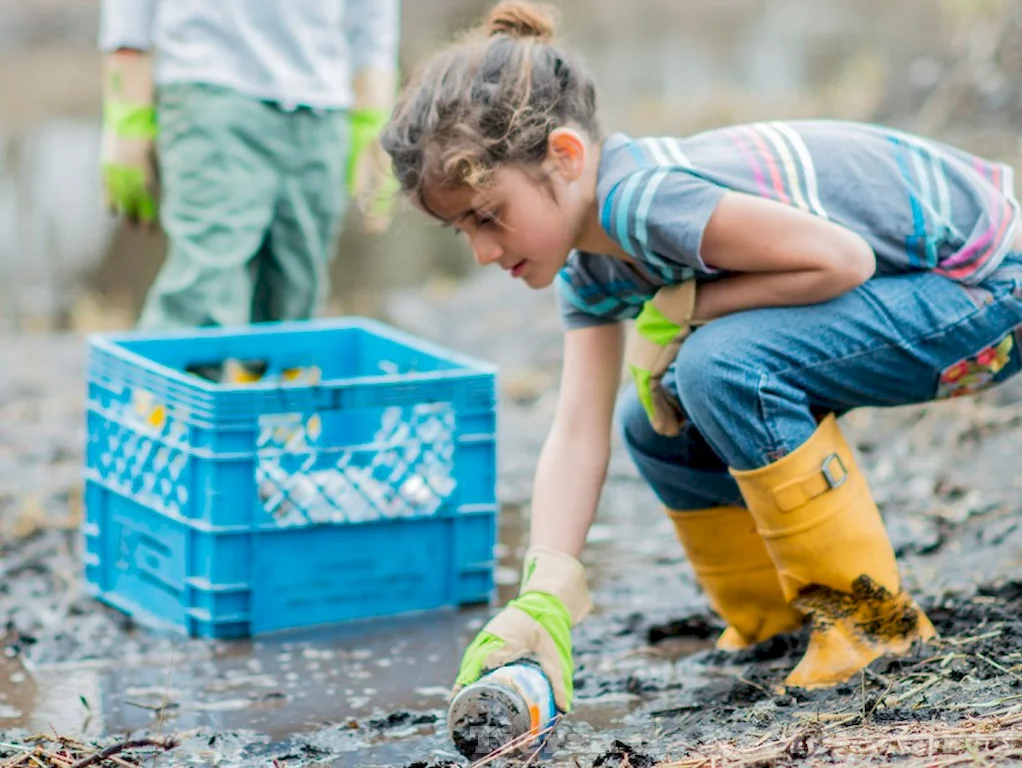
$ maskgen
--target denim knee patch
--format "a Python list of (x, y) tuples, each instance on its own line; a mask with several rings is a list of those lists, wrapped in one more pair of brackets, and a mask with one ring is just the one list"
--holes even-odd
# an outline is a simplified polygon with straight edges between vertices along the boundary
[(940, 374), (935, 397), (939, 399), (952, 398), (977, 394), (1010, 378), (1022, 370), (1022, 325), (993, 344), (946, 367)]

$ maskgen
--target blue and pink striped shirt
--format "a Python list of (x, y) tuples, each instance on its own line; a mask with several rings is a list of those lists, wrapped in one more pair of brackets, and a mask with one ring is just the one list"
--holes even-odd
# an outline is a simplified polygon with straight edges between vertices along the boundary
[(603, 229), (638, 262), (634, 265), (606, 255), (573, 252), (558, 278), (557, 288), (567, 328), (635, 317), (658, 287), (692, 278), (711, 279), (718, 276), (700, 258), (701, 236), (721, 196), (729, 189), (773, 199), (833, 221), (863, 236), (876, 253), (878, 275), (931, 269), (966, 284), (978, 284), (992, 273), (1011, 249), (1020, 213), (1014, 193), (1012, 169), (938, 142), (875, 125), (836, 121), (763, 122), (722, 128), (684, 138), (631, 138), (618, 133), (605, 140), (598, 176), (598, 201)]

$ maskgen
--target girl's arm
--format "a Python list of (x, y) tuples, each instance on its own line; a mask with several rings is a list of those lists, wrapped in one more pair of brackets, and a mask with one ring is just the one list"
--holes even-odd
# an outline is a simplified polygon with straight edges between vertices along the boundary
[(561, 387), (553, 423), (539, 458), (532, 498), (530, 546), (554, 549), (578, 559), (593, 520), (609, 461), (613, 412), (621, 376), (623, 352), (623, 325), (616, 323), (570, 330), (565, 335)]
[(694, 320), (702, 321), (753, 308), (812, 304), (829, 300), (864, 283), (875, 272), (875, 256), (871, 247), (861, 236), (838, 224), (779, 202), (746, 194), (729, 191), (720, 199), (703, 235), (700, 254), (706, 266), (739, 274), (701, 285), (698, 292)]

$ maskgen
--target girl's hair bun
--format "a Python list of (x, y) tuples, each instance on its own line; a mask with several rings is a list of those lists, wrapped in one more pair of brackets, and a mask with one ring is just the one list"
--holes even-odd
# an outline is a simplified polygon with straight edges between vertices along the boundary
[(537, 38), (544, 42), (551, 42), (554, 36), (557, 12), (552, 6), (535, 4), (527, 2), (504, 1), (497, 4), (490, 12), (486, 26), (490, 36), (501, 34), (519, 38)]

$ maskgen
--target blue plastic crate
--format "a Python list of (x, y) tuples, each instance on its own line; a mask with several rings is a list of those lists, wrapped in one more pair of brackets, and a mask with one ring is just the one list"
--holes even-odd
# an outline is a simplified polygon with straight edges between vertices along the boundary
[[(150, 334), (139, 332), (94, 336), (89, 339), (85, 513), (85, 581), (96, 596), (149, 624), (178, 628), (196, 636), (231, 638), (311, 625), (486, 601), (492, 596), (497, 520), (496, 483), (496, 372), (491, 366), (436, 346), (370, 319), (348, 319)], [(262, 380), (248, 384), (222, 384), (186, 372), (192, 367), (230, 359), (265, 363)]]

